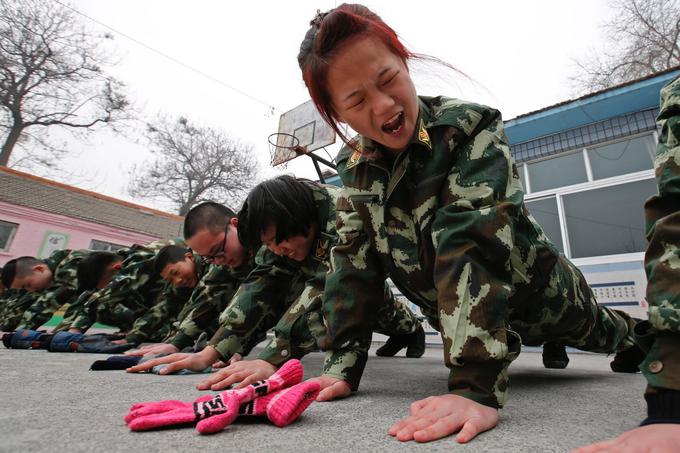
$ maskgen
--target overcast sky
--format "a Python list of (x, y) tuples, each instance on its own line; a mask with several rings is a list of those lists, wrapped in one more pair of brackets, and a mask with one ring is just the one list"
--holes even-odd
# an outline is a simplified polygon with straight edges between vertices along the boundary
[[(161, 112), (172, 115), (183, 115), (196, 122), (220, 128), (253, 146), (264, 169), (269, 163), (268, 135), (277, 130), (279, 115), (310, 99), (301, 80), (296, 58), (300, 42), (317, 9), (326, 10), (339, 3), (332, 1), (226, 1), (122, 0), (111, 1), (75, 0), (70, 4), (84, 14), (221, 82), (211, 80), (83, 17), (92, 29), (111, 32), (115, 38), (109, 45), (117, 52), (119, 62), (112, 72), (126, 84), (129, 95), (146, 116)], [(466, 73), (474, 82), (467, 81), (444, 68), (431, 67), (414, 75), (419, 85), (424, 73), (441, 73), (441, 77), (418, 87), (420, 94), (441, 94), (487, 104), (500, 109), (506, 119), (572, 98), (574, 93), (568, 77), (575, 72), (573, 60), (602, 47), (603, 35), (600, 24), (612, 14), (605, 0), (536, 1), (386, 1), (365, 2), (396, 30), (411, 51), (437, 56)], [(88, 175), (78, 185), (112, 196), (163, 209), (170, 209), (161, 203), (128, 197), (126, 190), (129, 168), (151, 158), (139, 138), (133, 133), (126, 139), (99, 132), (86, 144), (71, 144), (75, 155), (63, 164)], [(299, 157), (286, 170), (306, 178), (314, 175), (311, 160)], [(262, 175), (271, 176), (278, 172), (268, 169)], [(250, 95), (242, 95), (228, 86)]]

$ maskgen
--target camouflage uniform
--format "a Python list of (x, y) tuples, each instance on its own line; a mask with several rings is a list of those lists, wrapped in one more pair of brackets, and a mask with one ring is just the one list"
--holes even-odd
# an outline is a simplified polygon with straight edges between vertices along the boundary
[(220, 314), (228, 305), (240, 285), (249, 274), (254, 265), (254, 261), (251, 257), (243, 265), (236, 268), (225, 266), (212, 265), (204, 269), (205, 274), (194, 289), (189, 300), (178, 315), (170, 333), (164, 341), (173, 345), (181, 350), (194, 344), (200, 335), (204, 332), (210, 337), (215, 333), (218, 327), (218, 321)]
[(154, 339), (158, 340), (167, 337), (171, 330), (172, 324), (176, 319), (178, 315), (191, 296), (193, 288), (187, 287), (176, 287), (171, 284), (166, 284), (158, 300), (152, 308), (135, 320), (133, 326), (127, 334), (126, 339), (127, 342), (136, 345)]
[[(649, 384), (646, 394), (650, 418), (660, 416), (658, 407), (675, 408), (680, 407), (680, 346), (680, 238), (680, 78), (676, 78), (662, 89), (660, 113), (657, 120), (661, 130), (655, 164), (659, 195), (650, 198), (645, 205), (645, 211), (649, 244), (645, 259), (645, 267), (648, 278), (647, 297), (649, 304), (649, 323), (651, 327), (647, 332), (652, 347), (640, 367)], [(680, 414), (665, 413), (660, 415), (666, 419), (674, 419), (675, 424), (680, 421)]]
[(184, 241), (179, 238), (155, 241), (145, 245), (134, 245), (128, 249), (120, 271), (115, 275), (110, 284), (101, 290), (95, 292), (87, 299), (82, 308), (68, 327), (77, 328), (84, 331), (90, 328), (96, 321), (117, 327), (126, 332), (131, 329), (135, 320), (151, 309), (157, 302), (166, 284), (153, 270), (153, 261), (158, 251), (166, 245), (176, 245), (185, 246)]
[(328, 334), (320, 344), (326, 350), (352, 350), (360, 346), (377, 314), (375, 302), (381, 300), (382, 283), (388, 276), (408, 299), (420, 306), (432, 325), (439, 329), (443, 338), (445, 363), (450, 370), (449, 391), (493, 407), (501, 407), (506, 399), (507, 368), (520, 352), (521, 343), (538, 345), (550, 340), (587, 350), (607, 353), (630, 348), (634, 342), (628, 334), (630, 317), (598, 305), (581, 272), (558, 252), (524, 206), (520, 179), (510, 153), (499, 111), (454, 99), (421, 97), (416, 130), (406, 150), (394, 159), (380, 145), (362, 137), (356, 139), (357, 150), (347, 146), (337, 155), (338, 171), (345, 187), (337, 205), (339, 242), (332, 252), (333, 270), (326, 280), (324, 311), (329, 324)]
[(88, 250), (65, 250), (54, 251), (45, 261), (53, 274), (52, 284), (44, 290), (38, 292), (39, 296), (35, 299), (34, 303), (27, 308), (18, 327), (26, 329), (36, 329), (48, 321), (57, 310), (65, 304), (69, 304), (75, 301), (80, 292), (77, 277), (77, 268), (81, 261), (92, 252)]
[(40, 293), (29, 292), (24, 290), (6, 289), (0, 296), (0, 331), (5, 331), (7, 332), (15, 330), (19, 325), (26, 310), (35, 302)]
[[(257, 338), (273, 326), (274, 338), (258, 357), (278, 366), (291, 358), (299, 358), (310, 352), (318, 350), (318, 341), (326, 332), (321, 308), (325, 281), (330, 262), (330, 250), (337, 241), (335, 225), (335, 205), (340, 191), (337, 187), (308, 182), (316, 204), (319, 232), (311, 248), (311, 252), (302, 263), (282, 257), (273, 258), (276, 265), (259, 265), (239, 290), (232, 303), (220, 318), (221, 329), (211, 341), (224, 360), (244, 348), (243, 341)], [(384, 285), (380, 298), (382, 315), (374, 330), (386, 335), (407, 334), (415, 331), (421, 323), (406, 306), (395, 299), (388, 286)], [(365, 365), (367, 348), (371, 345), (368, 337), (358, 354), (354, 351), (337, 351), (327, 355), (324, 367), (325, 372), (340, 375), (356, 390)]]

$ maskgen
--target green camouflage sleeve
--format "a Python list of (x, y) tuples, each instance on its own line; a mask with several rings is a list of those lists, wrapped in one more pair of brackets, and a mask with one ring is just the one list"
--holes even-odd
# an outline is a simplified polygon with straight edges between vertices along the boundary
[(131, 252), (123, 262), (121, 270), (106, 287), (94, 293), (89, 299), (84, 309), (73, 322), (72, 327), (86, 331), (96, 321), (116, 326), (124, 330), (131, 329), (135, 319), (148, 311), (155, 303), (165, 284), (162, 279), (153, 272), (153, 259), (158, 249), (171, 241), (159, 241), (143, 246), (136, 245), (130, 248)]
[(132, 328), (126, 336), (126, 342), (137, 345), (157, 337), (160, 332), (166, 333), (173, 322), (191, 296), (193, 288), (188, 288), (182, 287), (178, 288), (167, 283), (158, 301), (151, 309), (135, 320)]
[(81, 261), (91, 253), (87, 250), (61, 250), (53, 253), (45, 260), (53, 271), (53, 282), (51, 286), (40, 293), (40, 295), (24, 314), (20, 327), (32, 329), (39, 327), (50, 319), (56, 310), (65, 304), (74, 302), (79, 294), (78, 289), (77, 268)]
[[(84, 332), (88, 330), (96, 321), (96, 299), (100, 291), (88, 291), (82, 294), (76, 302), (74, 308), (68, 314), (68, 327), (65, 329), (76, 328)], [(60, 326), (60, 330), (65, 330), (63, 329), (66, 325), (66, 321), (63, 326)]]
[(55, 332), (66, 331), (71, 327), (77, 317), (80, 316), (88, 300), (95, 291), (93, 290), (88, 290), (79, 294), (75, 301), (71, 302), (65, 312), (62, 321), (52, 330)]
[(652, 387), (676, 390), (680, 390), (680, 297), (680, 78), (677, 78), (661, 90), (661, 107), (657, 121), (661, 131), (655, 159), (656, 175), (659, 193), (648, 200), (645, 205), (647, 236), (649, 243), (645, 258), (645, 267), (648, 279), (647, 298), (649, 305), (649, 319), (655, 339), (645, 360), (641, 365), (641, 370)]
[(367, 360), (367, 352), (370, 345), (375, 316), (383, 299), (385, 276), (378, 259), (372, 250), (369, 239), (363, 227), (363, 221), (350, 202), (348, 189), (344, 187), (336, 205), (336, 224), (338, 241), (331, 251), (331, 268), (326, 278), (323, 300), (323, 315), (326, 320), (327, 332), (319, 341), (320, 348), (326, 352), (324, 364), (324, 375), (343, 380), (353, 378), (348, 382), (355, 390)]
[(197, 338), (204, 332), (212, 335), (217, 328), (220, 314), (234, 295), (243, 277), (243, 270), (234, 270), (224, 266), (216, 266), (212, 265), (199, 282), (185, 305), (178, 316), (178, 320), (172, 332), (165, 341), (181, 349), (193, 345)]
[(3, 294), (3, 298), (1, 302), (3, 305), (2, 314), (0, 318), (0, 331), (15, 331), (22, 321), (24, 313), (35, 301), (39, 295), (38, 293), (33, 293), (22, 290), (6, 290)]
[(70, 303), (78, 294), (75, 289), (65, 286), (52, 286), (44, 291), (40, 292), (34, 302), (23, 314), (22, 319), (18, 328), (31, 329), (36, 329), (50, 320), (56, 310), (66, 303)]
[(261, 249), (257, 259), (256, 266), (241, 285), (230, 303), (219, 317), (220, 327), (209, 343), (215, 348), (224, 360), (228, 360), (234, 353), (246, 354), (266, 335), (266, 331), (275, 325), (280, 318), (291, 301), (288, 296), (295, 285), (297, 271), (294, 267), (283, 264), (272, 254)]
[(450, 170), (432, 226), (432, 239), (435, 250), (434, 281), (437, 292), (440, 327), (444, 345), (445, 363), (450, 370), (449, 387), (451, 392), (493, 407), (501, 407), (505, 401), (507, 385), (507, 368), (517, 353), (509, 351), (509, 342), (518, 347), (518, 339), (507, 326), (509, 299), (513, 291), (511, 266), (509, 260), (514, 244), (516, 231), (513, 222), (521, 212), (523, 196), (519, 185), (514, 181), (512, 161), (499, 111), (486, 110), (471, 133), (460, 138), (453, 137), (449, 145), (451, 150), (464, 157)]

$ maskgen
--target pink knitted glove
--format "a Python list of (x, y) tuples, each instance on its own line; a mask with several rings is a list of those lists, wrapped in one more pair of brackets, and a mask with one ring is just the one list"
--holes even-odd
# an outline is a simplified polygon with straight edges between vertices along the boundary
[[(148, 430), (168, 426), (190, 423), (198, 421), (197, 430), (203, 433), (207, 433), (219, 431), (232, 422), (237, 416), (241, 405), (261, 396), (272, 392), (301, 382), (303, 373), (302, 366), (298, 360), (289, 360), (276, 373), (266, 380), (257, 382), (241, 389), (229, 390), (220, 393), (213, 397), (207, 395), (199, 398), (192, 403), (175, 400), (134, 404), (124, 419), (132, 431)], [(208, 419), (217, 417), (212, 423), (204, 424)]]
[[(295, 421), (299, 416), (316, 398), (320, 390), (319, 384), (315, 381), (306, 381), (293, 386), (276, 391), (242, 404), (239, 410), (238, 416), (260, 416), (267, 415), (268, 419), (277, 426), (283, 427)], [(202, 434), (214, 433), (222, 430), (234, 420), (221, 414), (200, 421), (195, 429)]]

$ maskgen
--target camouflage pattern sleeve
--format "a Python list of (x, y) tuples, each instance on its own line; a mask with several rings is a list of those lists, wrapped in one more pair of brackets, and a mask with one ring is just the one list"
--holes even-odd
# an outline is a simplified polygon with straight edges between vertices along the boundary
[(35, 301), (39, 295), (38, 293), (33, 293), (22, 290), (17, 290), (7, 289), (3, 294), (2, 300), (0, 302), (2, 305), (2, 313), (0, 316), (0, 331), (11, 331), (16, 330), (22, 321), (25, 312)]
[(145, 245), (133, 245), (124, 260), (121, 269), (109, 285), (93, 294), (88, 301), (82, 313), (74, 320), (72, 327), (85, 331), (96, 321), (118, 327), (122, 330), (127, 331), (131, 329), (135, 319), (145, 313), (154, 305), (164, 287), (165, 283), (153, 270), (153, 260), (157, 252), (166, 245), (172, 244), (185, 245), (181, 239), (158, 240)]
[[(367, 360), (367, 352), (370, 345), (375, 317), (384, 295), (385, 276), (379, 261), (374, 255), (361, 218), (355, 210), (349, 198), (351, 189), (344, 188), (336, 204), (336, 226), (338, 241), (331, 251), (331, 269), (326, 278), (323, 301), (323, 314), (327, 322), (327, 333), (319, 341), (320, 348), (326, 351), (324, 366), (324, 375), (343, 380), (352, 379), (351, 385), (355, 390)], [(353, 197), (361, 197), (361, 194), (352, 194)]]
[[(83, 332), (87, 331), (96, 321), (96, 299), (101, 290), (99, 291), (88, 291), (85, 293), (81, 294), (80, 298), (76, 301), (74, 309), (68, 313), (68, 327), (65, 329), (74, 328), (80, 329)], [(67, 325), (65, 324), (59, 327), (61, 331)]]
[(66, 331), (71, 327), (77, 317), (81, 315), (89, 298), (91, 297), (95, 290), (89, 290), (83, 292), (77, 297), (75, 301), (71, 302), (65, 312), (62, 321), (52, 330), (55, 332)]
[(34, 329), (42, 325), (50, 319), (56, 310), (65, 304), (74, 302), (79, 294), (78, 287), (77, 268), (81, 261), (91, 253), (87, 250), (60, 250), (53, 253), (45, 260), (53, 273), (53, 280), (52, 285), (40, 293), (40, 295), (24, 314), (20, 328)]
[(23, 314), (22, 319), (18, 328), (30, 329), (34, 330), (41, 326), (51, 319), (54, 313), (63, 305), (72, 301), (78, 294), (76, 290), (65, 286), (51, 286), (44, 291), (39, 293), (33, 304), (31, 304)]
[(648, 279), (647, 298), (649, 305), (649, 321), (654, 340), (645, 360), (641, 365), (641, 369), (651, 387), (680, 391), (680, 316), (680, 78), (676, 78), (661, 90), (661, 107), (657, 121), (661, 131), (655, 159), (656, 175), (659, 193), (648, 200), (645, 205), (647, 236), (649, 243), (645, 258), (645, 267)]
[(218, 328), (218, 320), (221, 313), (235, 294), (241, 282), (247, 276), (252, 264), (248, 263), (236, 270), (225, 266), (212, 265), (193, 291), (188, 301), (182, 309), (173, 330), (165, 342), (172, 344), (181, 350), (186, 347), (192, 346), (201, 333), (205, 332), (211, 337)]
[(509, 259), (516, 239), (514, 222), (521, 212), (523, 196), (518, 184), (513, 183), (514, 168), (499, 111), (483, 109), (469, 112), (477, 124), (468, 135), (450, 138), (450, 150), (467, 157), (463, 164), (450, 169), (432, 224), (431, 233), (435, 256), (433, 277), (437, 292), (440, 329), (444, 343), (445, 363), (450, 370), (449, 388), (451, 392), (493, 407), (500, 407), (505, 402), (507, 386), (507, 368), (516, 355), (509, 349), (509, 343), (519, 346), (519, 338), (510, 331), (508, 324), (509, 299), (513, 292), (512, 269)]
[(126, 336), (127, 343), (139, 345), (141, 343), (149, 341), (160, 340), (170, 329), (172, 323), (178, 315), (192, 294), (193, 288), (177, 287), (167, 283), (158, 301), (151, 309), (135, 320), (132, 328)]
[(297, 272), (292, 263), (285, 263), (263, 248), (258, 254), (256, 266), (241, 285), (229, 304), (219, 317), (220, 327), (209, 343), (215, 348), (224, 360), (228, 360), (234, 353), (247, 354), (257, 343), (263, 339), (267, 331), (277, 323), (290, 303), (289, 294), (294, 286)]

